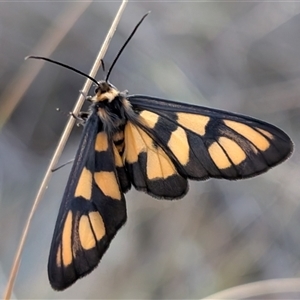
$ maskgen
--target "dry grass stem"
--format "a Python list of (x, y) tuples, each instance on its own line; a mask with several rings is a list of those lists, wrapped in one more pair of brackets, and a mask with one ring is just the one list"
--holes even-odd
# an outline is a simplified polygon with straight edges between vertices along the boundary
[[(56, 166), (57, 163), (73, 127), (76, 121), (73, 117), (70, 117), (60, 140), (53, 156), (44, 177), (35, 199), (30, 213), (24, 229), (18, 248), (11, 271), (6, 289), (3, 298), (6, 299), (10, 299), (15, 280), (17, 274), (21, 256), (24, 245), (28, 232), (31, 220), (38, 205), (46, 189), (52, 173), (52, 169)], [(123, 0), (111, 26), (101, 48), (92, 68), (89, 75), (94, 78), (98, 70), (101, 65), (101, 60), (104, 56), (116, 29), (126, 5), (128, 1), (127, 0)], [(73, 110), (74, 115), (78, 115), (85, 99), (83, 95), (87, 93), (91, 86), (92, 82), (88, 79), (85, 83), (82, 92), (84, 94), (80, 94), (76, 104)]]
[(233, 300), (236, 299), (246, 299), (254, 297), (260, 297), (262, 299), (266, 298), (272, 294), (287, 293), (300, 293), (300, 278), (284, 278), (282, 279), (275, 279), (256, 282), (238, 286), (217, 293), (202, 299), (202, 300), (229, 299)]

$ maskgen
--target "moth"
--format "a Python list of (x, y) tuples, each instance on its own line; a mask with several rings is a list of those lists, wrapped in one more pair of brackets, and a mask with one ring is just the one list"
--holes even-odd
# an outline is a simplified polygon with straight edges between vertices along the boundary
[[(62, 290), (70, 286), (78, 279), (91, 272), (98, 264), (117, 232), (126, 222), (126, 206), (124, 194), (133, 186), (138, 190), (160, 199), (176, 199), (184, 196), (188, 188), (188, 180), (204, 180), (210, 178), (219, 178), (233, 180), (249, 178), (265, 172), (288, 158), (293, 150), (293, 144), (288, 135), (279, 128), (260, 120), (230, 112), (142, 95), (131, 95), (120, 91), (108, 81), (109, 72), (105, 80), (99, 82), (78, 70), (47, 58), (33, 56), (33, 58), (43, 59), (69, 68), (89, 78), (96, 83), (95, 95), (86, 99), (91, 102), (88, 114), (80, 115), (85, 125), (59, 210), (50, 251), (48, 266), (48, 272), (50, 283), (55, 290)], [(126, 42), (127, 43), (143, 19), (142, 19)]]

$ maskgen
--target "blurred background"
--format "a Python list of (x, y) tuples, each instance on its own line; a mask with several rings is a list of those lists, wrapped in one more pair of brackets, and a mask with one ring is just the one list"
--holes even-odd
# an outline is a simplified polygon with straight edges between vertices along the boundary
[[(104, 60), (107, 69), (135, 25), (147, 11), (152, 10), (125, 50), (111, 74), (110, 81), (120, 90), (128, 89), (130, 94), (145, 94), (242, 113), (270, 122), (286, 131), (295, 143), (294, 155), (281, 165), (256, 178), (235, 182), (216, 180), (190, 183), (190, 191), (184, 199), (173, 201), (159, 201), (132, 189), (127, 195), (128, 221), (116, 236), (97, 269), (64, 292), (54, 292), (49, 285), (46, 271), (48, 254), (59, 206), (71, 166), (67, 166), (54, 173), (44, 196), (34, 216), (24, 250), (13, 297), (21, 299), (98, 299), (102, 298), (127, 299), (178, 299), (201, 298), (230, 287), (261, 280), (300, 276), (300, 154), (299, 150), (300, 100), (300, 3), (235, 2), (163, 2), (141, 1), (128, 4)], [(71, 111), (85, 80), (79, 75), (54, 65), (32, 60), (24, 61), (24, 57), (31, 54), (49, 56), (88, 73), (121, 2), (50, 2), (4, 2), (0, 3), (0, 204), (0, 287), (2, 296), (25, 222), (42, 179), (67, 120), (66, 114)], [(60, 165), (73, 158), (78, 145), (82, 128), (75, 127), (60, 160)], [(299, 293), (279, 296), (300, 298)], [(102, 79), (104, 75), (101, 70), (96, 79)], [(58, 106), (64, 113), (56, 112)]]

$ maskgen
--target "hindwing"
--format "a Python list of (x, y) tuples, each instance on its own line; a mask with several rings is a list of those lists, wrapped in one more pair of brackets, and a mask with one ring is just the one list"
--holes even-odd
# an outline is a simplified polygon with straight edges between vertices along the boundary
[(187, 190), (187, 180), (179, 174), (178, 167), (170, 155), (170, 153), (165, 151), (164, 147), (158, 143), (156, 136), (149, 134), (148, 130), (138, 124), (128, 121), (125, 127), (125, 145), (124, 158), (127, 171), (131, 181), (136, 189), (144, 191), (150, 195), (162, 198), (171, 199), (176, 198), (185, 194)]

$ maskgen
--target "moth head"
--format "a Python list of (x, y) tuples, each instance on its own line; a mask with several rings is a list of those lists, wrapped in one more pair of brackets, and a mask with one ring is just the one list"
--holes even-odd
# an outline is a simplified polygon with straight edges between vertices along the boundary
[(118, 96), (120, 92), (113, 85), (106, 81), (100, 81), (99, 80), (98, 85), (95, 90), (95, 94), (92, 98), (91, 100), (95, 102), (99, 102), (106, 101), (111, 102)]

